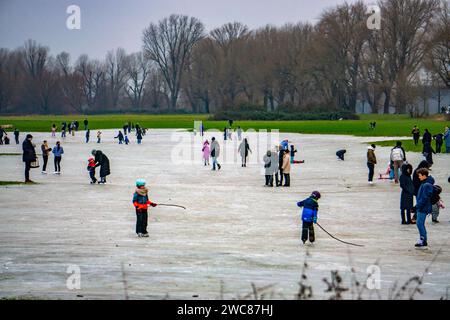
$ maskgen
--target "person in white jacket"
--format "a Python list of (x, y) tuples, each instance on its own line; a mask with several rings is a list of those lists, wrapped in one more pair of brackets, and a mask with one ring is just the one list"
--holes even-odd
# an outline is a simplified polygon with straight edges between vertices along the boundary
[(217, 160), (220, 155), (220, 146), (218, 142), (216, 140), (214, 136), (211, 141), (211, 156), (213, 164), (213, 166), (212, 170), (215, 171), (216, 169), (216, 164), (218, 168), (219, 171), (221, 168), (221, 166)]

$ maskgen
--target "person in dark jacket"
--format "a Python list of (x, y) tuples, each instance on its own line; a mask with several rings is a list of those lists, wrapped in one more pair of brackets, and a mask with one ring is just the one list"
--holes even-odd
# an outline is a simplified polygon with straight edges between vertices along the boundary
[(338, 159), (344, 161), (344, 156), (347, 151), (343, 149), (344, 150), (338, 150), (336, 153), (336, 157), (337, 155)]
[(140, 144), (141, 144), (142, 138), (142, 131), (140, 128), (135, 130), (137, 130), (136, 138), (137, 136), (137, 143)]
[(426, 216), (432, 212), (432, 205), (431, 200), (433, 192), (433, 188), (434, 180), (429, 174), (429, 169), (423, 168), (417, 171), (418, 178), (422, 182), (421, 186), (418, 191), (416, 208), (417, 212), (417, 225), (419, 232), (420, 238), (419, 242), (414, 246), (417, 248), (427, 248), (427, 232), (425, 226)]
[(373, 184), (373, 179), (375, 166), (377, 163), (375, 152), (376, 147), (375, 144), (372, 144), (372, 145), (368, 147), (367, 156), (367, 164), (369, 171), (368, 178), (369, 184)]
[(280, 145), (278, 149), (278, 171), (280, 172), (276, 172), (275, 176), (276, 182), (276, 186), (279, 187), (283, 185), (283, 167), (282, 169), (283, 164), (284, 150), (282, 146)]
[(433, 149), (430, 142), (425, 142), (423, 148), (423, 154), (427, 161), (430, 165), (430, 168), (433, 164), (433, 160), (432, 156), (434, 152), (435, 155), (436, 153)]
[(48, 161), (49, 154), (52, 150), (53, 149), (49, 147), (47, 142), (48, 141), (44, 140), (41, 146), (41, 150), (43, 158), (43, 165), (42, 172), (43, 174), (47, 174), (46, 170)]
[[(420, 163), (413, 173), (412, 180), (413, 178), (414, 192), (414, 196), (418, 197), (417, 196), (418, 192), (421, 185), (421, 182), (418, 177), (417, 172), (419, 169), (424, 168), (429, 169), (430, 167), (429, 163), (425, 160), (424, 160), (420, 162)], [(417, 202), (417, 199), (416, 200)]]
[(23, 154), (23, 162), (25, 162), (25, 182), (28, 183), (32, 183), (34, 182), (30, 180), (29, 174), (31, 167), (31, 163), (35, 161), (37, 157), (36, 154), (35, 150), (35, 146), (32, 142), (33, 137), (31, 134), (27, 134), (26, 139), (24, 140), (22, 144)]
[(400, 203), (401, 217), (401, 224), (412, 224), (411, 217), (411, 211), (413, 207), (414, 187), (411, 177), (413, 170), (412, 164), (404, 164), (401, 168), (402, 175), (400, 177), (400, 186), (402, 190), (401, 195)]
[(119, 144), (123, 144), (124, 138), (124, 136), (121, 131), (119, 131), (118, 136), (114, 137), (115, 139), (118, 138), (119, 142)]
[(422, 142), (424, 144), (428, 143), (427, 142), (431, 144), (432, 140), (432, 136), (428, 129), (425, 129), (425, 131), (423, 135)]
[(442, 147), (444, 139), (443, 140), (444, 136), (442, 133), (440, 133), (433, 136), (434, 141), (435, 139), (436, 149), (436, 153), (441, 153), (442, 151)]
[(100, 179), (97, 183), (102, 184), (106, 183), (106, 177), (111, 174), (110, 173), (110, 165), (109, 160), (105, 154), (102, 151), (98, 150), (92, 150), (92, 154), (95, 158), (95, 163), (96, 163), (95, 167), (99, 167), (100, 165)]
[(412, 132), (411, 133), (413, 136), (414, 143), (417, 147), (418, 143), (418, 142), (420, 138), (420, 130), (417, 126), (416, 124), (413, 128)]
[(310, 243), (315, 243), (315, 237), (314, 228), (313, 224), (317, 223), (317, 217), (319, 206), (318, 201), (321, 197), (321, 195), (318, 191), (314, 191), (309, 198), (297, 203), (297, 207), (303, 207), (302, 216), (302, 236), (301, 238), (304, 245), (309, 236)]
[(88, 126), (89, 122), (87, 118), (85, 118), (83, 122), (84, 126), (84, 130), (88, 130)]
[(16, 127), (14, 131), (15, 143), (18, 144), (19, 144), (19, 137), (20, 133), (18, 129)]

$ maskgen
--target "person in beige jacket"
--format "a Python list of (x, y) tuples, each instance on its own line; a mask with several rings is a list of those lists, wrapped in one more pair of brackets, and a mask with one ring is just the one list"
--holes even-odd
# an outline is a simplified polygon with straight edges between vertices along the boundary
[(283, 161), (282, 168), (285, 181), (284, 187), (290, 187), (290, 169), (291, 167), (289, 150), (284, 150)]

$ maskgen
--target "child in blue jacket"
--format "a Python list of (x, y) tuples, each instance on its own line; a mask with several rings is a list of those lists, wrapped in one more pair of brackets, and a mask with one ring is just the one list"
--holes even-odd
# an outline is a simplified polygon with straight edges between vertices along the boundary
[(319, 206), (318, 201), (321, 197), (321, 195), (318, 191), (314, 191), (309, 198), (297, 203), (297, 207), (303, 207), (302, 218), (302, 241), (304, 245), (307, 239), (309, 234), (309, 240), (311, 243), (315, 243), (314, 223), (317, 223), (317, 215)]

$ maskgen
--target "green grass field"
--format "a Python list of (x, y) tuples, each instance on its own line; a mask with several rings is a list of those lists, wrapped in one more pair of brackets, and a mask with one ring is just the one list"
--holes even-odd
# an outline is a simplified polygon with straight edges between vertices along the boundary
[[(234, 126), (240, 126), (244, 130), (252, 129), (256, 130), (267, 129), (277, 129), (281, 132), (287, 132), (313, 134), (337, 134), (361, 136), (389, 137), (404, 136), (410, 136), (413, 125), (417, 124), (422, 131), (427, 127), (431, 133), (443, 132), (445, 127), (450, 121), (444, 121), (437, 118), (412, 119), (407, 115), (362, 115), (360, 120), (332, 121), (236, 121)], [(227, 121), (210, 121), (208, 115), (93, 115), (88, 117), (90, 130), (121, 128), (125, 122), (130, 121), (150, 129), (155, 128), (173, 128), (192, 129), (195, 120), (203, 122), (206, 130), (211, 129), (222, 130), (227, 125)], [(10, 125), (14, 128), (17, 127), (22, 133), (29, 132), (49, 132), (53, 123), (60, 127), (62, 121), (68, 121), (78, 120), (83, 128), (82, 122), (85, 116), (79, 115), (66, 115), (64, 116), (20, 116), (0, 117), (0, 125)], [(405, 148), (410, 151), (419, 151), (420, 147), (414, 147), (411, 141), (405, 141)], [(370, 121), (377, 121), (376, 130), (369, 130)], [(392, 142), (383, 142), (378, 145), (392, 145)], [(14, 129), (6, 129), (11, 132)]]

